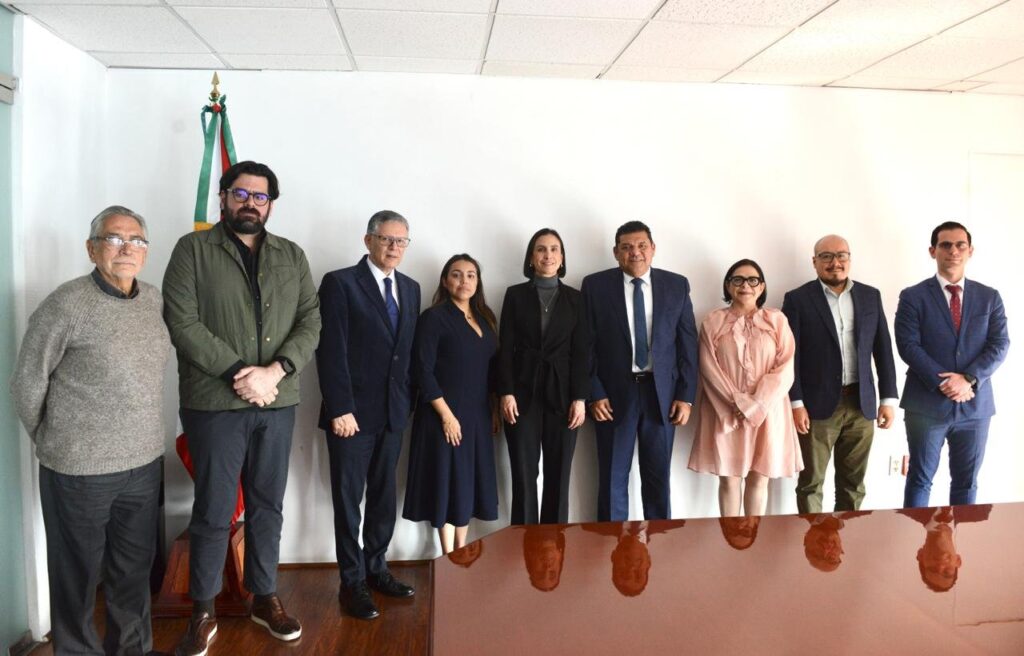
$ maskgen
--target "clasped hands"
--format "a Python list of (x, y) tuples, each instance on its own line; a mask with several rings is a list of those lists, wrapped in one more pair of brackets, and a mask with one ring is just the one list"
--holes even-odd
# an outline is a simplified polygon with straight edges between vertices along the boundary
[[(671, 424), (676, 426), (685, 425), (688, 421), (692, 407), (690, 403), (679, 400), (673, 400), (670, 408), (669, 419)], [(597, 422), (609, 421), (612, 419), (612, 408), (608, 397), (592, 402), (590, 405), (591, 414)]]
[(278, 394), (277, 384), (284, 378), (285, 372), (280, 363), (276, 361), (267, 366), (246, 366), (239, 370), (234, 377), (233, 390), (243, 400), (262, 408), (267, 406), (274, 402)]
[[(516, 424), (519, 413), (516, 399), (514, 395), (509, 394), (500, 396), (500, 408), (501, 416), (508, 424), (512, 425)], [(571, 430), (579, 428), (583, 424), (585, 417), (585, 403), (581, 400), (571, 401), (568, 412), (568, 423), (567, 428)]]
[(961, 403), (972, 400), (975, 395), (974, 389), (970, 382), (960, 373), (950, 372), (943, 372), (938, 375), (944, 379), (938, 388), (947, 398), (957, 403)]

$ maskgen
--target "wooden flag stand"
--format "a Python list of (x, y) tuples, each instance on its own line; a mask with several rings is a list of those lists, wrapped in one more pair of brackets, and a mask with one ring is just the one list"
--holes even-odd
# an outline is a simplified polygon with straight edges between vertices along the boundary
[[(152, 605), (152, 617), (157, 618), (173, 618), (190, 617), (193, 603), (189, 595), (189, 537), (187, 528), (173, 543), (168, 560), (168, 564), (160, 591)], [(223, 589), (216, 599), (216, 614), (221, 617), (248, 616), (252, 594), (243, 585), (245, 544), (244, 537), (244, 522), (239, 522), (231, 527), (229, 546), (223, 576)]]

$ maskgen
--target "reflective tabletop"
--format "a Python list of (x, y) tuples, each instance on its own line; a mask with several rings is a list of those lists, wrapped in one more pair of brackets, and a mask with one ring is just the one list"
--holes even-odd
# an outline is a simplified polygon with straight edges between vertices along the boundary
[(1024, 504), (1006, 504), (753, 518), (604, 523), (505, 528), (433, 563), (433, 654), (620, 654), (639, 649), (644, 654), (1024, 654)]

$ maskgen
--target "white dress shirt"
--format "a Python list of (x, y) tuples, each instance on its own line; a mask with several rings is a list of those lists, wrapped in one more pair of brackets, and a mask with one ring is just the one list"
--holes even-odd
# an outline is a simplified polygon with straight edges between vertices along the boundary
[(960, 288), (959, 296), (961, 301), (961, 310), (963, 307), (963, 302), (966, 286), (965, 284), (966, 280), (965, 276), (955, 283), (949, 281), (943, 278), (940, 274), (936, 274), (936, 278), (945, 297), (947, 303), (947, 307), (949, 306), (952, 296), (951, 292), (945, 286), (954, 284), (958, 285)]
[(635, 340), (635, 327), (633, 302), (634, 286), (632, 282), (634, 277), (623, 271), (623, 275), (627, 317), (631, 343), (632, 363), (632, 369), (633, 373), (644, 372), (649, 372), (653, 370), (653, 358), (649, 355), (652, 351), (653, 303), (653, 296), (651, 288), (651, 272), (650, 268), (640, 279), (644, 282), (641, 286), (644, 302), (649, 353), (647, 366), (643, 368), (638, 367), (635, 360), (636, 345)]
[(385, 285), (384, 280), (389, 277), (392, 281), (392, 294), (398, 307), (400, 308), (400, 304), (397, 281), (395, 276), (383, 272), (367, 257), (367, 263), (372, 274), (376, 282), (382, 298), (386, 303)]

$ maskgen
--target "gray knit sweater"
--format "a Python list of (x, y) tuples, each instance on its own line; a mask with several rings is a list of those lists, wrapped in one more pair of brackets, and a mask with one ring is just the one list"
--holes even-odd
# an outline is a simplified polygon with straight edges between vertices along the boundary
[(102, 291), (88, 274), (63, 284), (46, 298), (30, 318), (11, 384), (16, 411), (36, 445), (36, 453), (42, 465), (59, 473), (71, 475), (94, 475), (123, 471), (148, 464), (164, 453), (164, 432), (162, 416), (164, 374), (170, 351), (170, 339), (162, 318), (162, 298), (158, 289), (140, 281), (135, 298), (116, 298)]

